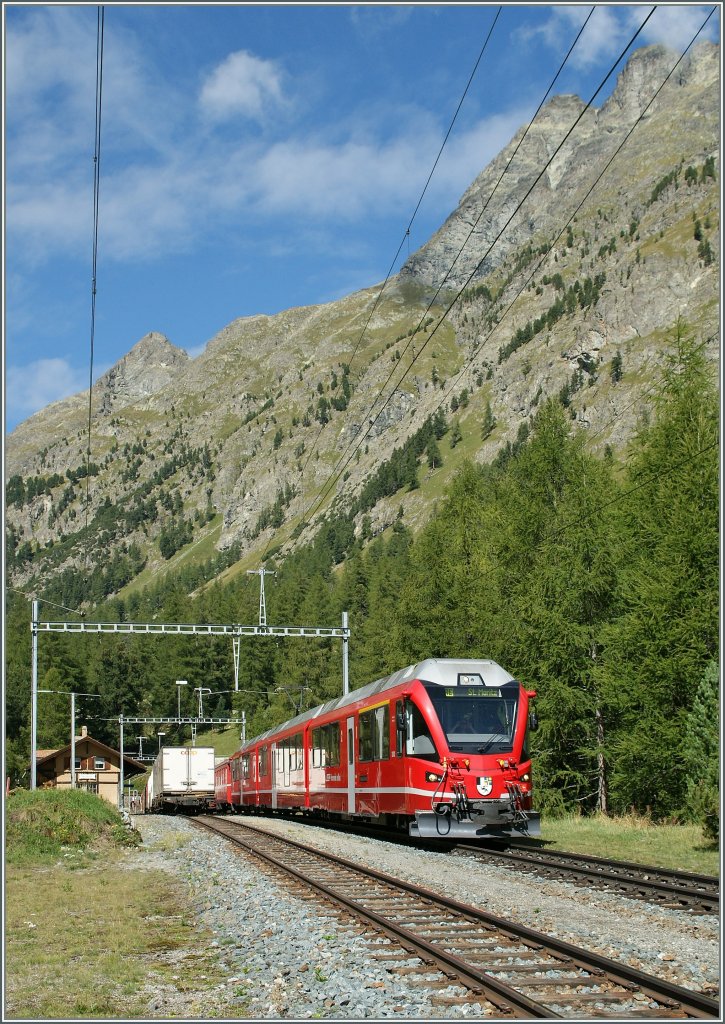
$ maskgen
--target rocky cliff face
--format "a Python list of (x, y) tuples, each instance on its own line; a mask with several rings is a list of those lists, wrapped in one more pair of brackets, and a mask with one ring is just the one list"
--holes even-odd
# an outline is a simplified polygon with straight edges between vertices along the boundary
[[(718, 357), (719, 293), (719, 49), (707, 43), (696, 50), (662, 86), (675, 58), (659, 46), (636, 52), (622, 73), (613, 94), (598, 111), (572, 95), (553, 98), (524, 136), (524, 128), (477, 178), (438, 232), (408, 261), (377, 303), (379, 287), (324, 305), (234, 320), (193, 360), (158, 333), (149, 333), (93, 387), (91, 486), (86, 481), (88, 394), (75, 396), (39, 412), (7, 437), (9, 569), (15, 584), (33, 586), (82, 564), (127, 566), (104, 583), (106, 593), (116, 591), (145, 564), (144, 578), (224, 552), (253, 566), (264, 551), (309, 540), (322, 513), (347, 508), (376, 471), (429, 417), (441, 411), (461, 426), (462, 442), (454, 448), (443, 441), (443, 467), (419, 470), (419, 487), (379, 501), (367, 511), (366, 531), (380, 532), (403, 510), (406, 523), (419, 527), (464, 456), (486, 463), (519, 432), (547, 396), (559, 396), (594, 449), (624, 450), (655, 382), (669, 335), (680, 317)], [(496, 423), (489, 433), (481, 429), (489, 411)], [(442, 315), (458, 290), (462, 292), (446, 317)]]
[(100, 412), (110, 414), (114, 408), (119, 408), (134, 402), (148, 399), (169, 385), (189, 360), (187, 353), (173, 346), (165, 336), (156, 332), (149, 332), (120, 361), (98, 380), (94, 387)]
[[(635, 128), (602, 187), (616, 179), (622, 187), (632, 178), (639, 182), (660, 162), (652, 147), (663, 148), (675, 158), (703, 148), (714, 154), (717, 150), (717, 136), (708, 133), (719, 124), (719, 48), (704, 42), (685, 58), (663, 87), (663, 83), (677, 60), (677, 54), (658, 45), (635, 52), (621, 73), (612, 95), (598, 111), (576, 96), (554, 96), (530, 126), (525, 126), (468, 188), (456, 209), (426, 245), (408, 259), (399, 276), (432, 286), (464, 287), (472, 273), (477, 281), (505, 264), (510, 255), (532, 238), (547, 237), (564, 226), (563, 211), (574, 211), (625, 136)], [(666, 138), (647, 130), (654, 120)]]

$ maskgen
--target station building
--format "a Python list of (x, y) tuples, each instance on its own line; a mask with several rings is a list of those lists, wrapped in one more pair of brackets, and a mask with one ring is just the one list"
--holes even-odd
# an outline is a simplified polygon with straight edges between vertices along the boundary
[[(119, 751), (88, 735), (87, 727), (83, 726), (75, 742), (75, 766), (76, 788), (95, 793), (115, 806), (119, 805), (119, 787), (121, 756)], [(72, 782), (71, 765), (72, 743), (55, 750), (36, 750), (36, 782), (38, 788), (71, 788)], [(148, 769), (145, 765), (124, 754), (124, 780), (143, 773)]]

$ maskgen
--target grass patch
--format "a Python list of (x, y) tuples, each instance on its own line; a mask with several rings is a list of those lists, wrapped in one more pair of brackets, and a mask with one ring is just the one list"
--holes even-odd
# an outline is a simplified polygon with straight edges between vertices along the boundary
[(585, 817), (571, 815), (555, 819), (541, 819), (542, 838), (546, 848), (630, 861), (646, 865), (719, 876), (719, 849), (704, 838), (701, 828), (696, 825), (677, 825), (655, 824), (643, 817), (632, 815), (611, 818), (600, 815)]
[(220, 732), (212, 730), (197, 733), (197, 746), (210, 746), (214, 747), (216, 756), (227, 757), (241, 748), (240, 727), (239, 725), (227, 728)]
[(6, 859), (8, 864), (24, 865), (54, 862), (68, 853), (91, 853), (118, 847), (139, 845), (140, 837), (136, 832), (126, 828), (117, 810), (99, 796), (80, 790), (49, 789), (17, 792), (9, 797), (6, 804)]
[(174, 851), (182, 848), (187, 845), (190, 839), (188, 835), (180, 833), (170, 833), (165, 835), (148, 847), (150, 852), (159, 852)]
[[(164, 871), (147, 871), (129, 866), (129, 843), (138, 844), (141, 836), (124, 826), (116, 809), (96, 795), (81, 791), (39, 790), (12, 794), (6, 802), (5, 1019), (89, 1020), (98, 1018), (145, 1019), (152, 1017), (204, 1018), (244, 1014), (245, 1004), (238, 1002), (230, 1006), (223, 996), (224, 973), (206, 931), (197, 927), (181, 884)], [(177, 849), (188, 841), (187, 836), (169, 835), (149, 850)]]
[(164, 872), (126, 870), (117, 865), (123, 854), (117, 852), (113, 858), (71, 873), (62, 866), (49, 868), (9, 866), (6, 877), (6, 1019), (88, 1019), (99, 1018), (146, 1019), (157, 1014), (148, 1011), (160, 992), (189, 992), (188, 1007), (194, 1016), (204, 1016), (204, 994), (224, 980), (210, 955), (199, 957), (198, 950), (208, 948), (209, 937), (199, 934), (185, 907), (184, 897)]

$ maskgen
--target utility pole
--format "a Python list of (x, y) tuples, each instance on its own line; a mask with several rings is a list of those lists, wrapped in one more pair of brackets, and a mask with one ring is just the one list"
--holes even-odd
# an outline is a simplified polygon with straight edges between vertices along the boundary
[[(181, 724), (181, 687), (189, 685), (187, 680), (176, 680), (177, 691), (178, 699), (178, 708), (177, 706), (179, 722)], [(182, 729), (182, 741), (183, 739), (183, 727)]]
[(262, 568), (256, 570), (247, 570), (247, 574), (259, 575), (260, 579), (260, 592), (259, 615), (259, 627), (262, 628), (266, 627), (266, 609), (264, 587), (264, 575), (276, 575), (276, 572)]
[(31, 614), (32, 654), (31, 693), (31, 790), (35, 790), (37, 785), (37, 717), (38, 653), (38, 630), (39, 604), (38, 600), (33, 600)]
[[(196, 687), (193, 692), (198, 694), (199, 706), (198, 715), (198, 719), (203, 719), (203, 694), (212, 692), (211, 688), (200, 687)], [(195, 724), (192, 724), (192, 746), (196, 746), (196, 734), (197, 730)]]
[(123, 721), (123, 713), (119, 717), (120, 739), (120, 764), (119, 787), (119, 808), (122, 812), (124, 805), (124, 744)]
[(239, 663), (240, 647), (241, 641), (240, 637), (232, 637), (233, 649), (233, 656), (235, 691), (238, 691), (239, 687)]
[(75, 728), (75, 692), (71, 692), (71, 789), (76, 789), (76, 777), (75, 754), (76, 747), (75, 742), (76, 735)]
[(349, 640), (348, 617), (348, 611), (342, 611), (342, 628), (343, 650), (342, 676), (343, 688), (343, 695), (347, 695), (349, 691), (348, 656)]

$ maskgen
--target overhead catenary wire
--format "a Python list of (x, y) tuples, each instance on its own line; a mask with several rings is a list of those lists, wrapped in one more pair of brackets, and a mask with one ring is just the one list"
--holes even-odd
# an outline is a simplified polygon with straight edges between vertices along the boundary
[[(499, 321), (498, 327), (506, 315), (511, 309), (516, 300), (531, 280), (534, 275), (541, 266), (544, 261), (550, 253), (555, 243), (561, 236), (568, 225), (584, 203), (600, 180), (603, 175), (609, 167), (631, 135), (644, 116), (651, 105), (654, 101), (661, 90), (670, 78), (678, 66), (703, 30), (714, 13), (715, 8), (712, 8), (698, 29), (693, 36), (685, 49), (666, 76), (653, 95), (632, 126), (629, 130), (620, 144), (615, 151), (615, 152), (605, 166), (577, 208), (559, 233), (554, 241), (547, 251), (547, 252), (519, 291), (514, 298)], [(450, 310), (458, 299), (459, 299), (463, 292), (474, 275), (480, 263), (480, 261), (476, 269), (472, 275), (468, 279), (461, 290), (457, 294), (453, 301), (441, 318), (431, 334), (429, 339), (430, 341), (433, 335), (445, 318)], [(479, 344), (470, 358), (458, 374), (456, 379), (459, 379), (463, 372), (467, 370), (470, 366), (470, 363), (475, 355), (480, 349), (483, 343), (489, 338), (496, 328), (494, 328), (484, 340)], [(396, 387), (400, 384), (407, 374), (412, 366), (412, 362), (401, 377)], [(620, 496), (612, 502), (608, 503), (604, 507), (622, 499), (632, 492), (626, 492), (625, 496)], [(711, 445), (699, 452), (695, 457), (710, 450), (713, 446)], [(370, 426), (365, 434), (356, 447), (359, 447), (362, 442), (369, 432)], [(341, 473), (345, 469), (353, 455), (351, 455), (342, 468)], [(637, 33), (635, 33), (635, 37), (629, 42), (624, 52), (629, 48), (636, 37)], [(632, 404), (637, 401), (641, 400), (642, 396), (640, 393)], [(647, 393), (655, 388), (654, 384), (644, 393)], [(445, 395), (446, 399), (452, 388), (450, 386)], [(643, 28), (647, 19), (644, 20), (638, 32)], [(596, 95), (596, 92), (590, 100), (589, 103), (590, 105)], [(443, 403), (439, 403), (437, 408), (440, 409)], [(641, 485), (636, 485), (638, 486), (632, 490), (638, 490)], [(672, 472), (681, 467), (673, 467)], [(594, 510), (589, 514), (591, 515), (595, 514), (596, 510)], [(601, 427), (599, 432), (605, 428), (606, 424), (602, 427)], [(603, 81), (602, 83), (597, 91), (597, 93), (604, 83)], [(623, 55), (623, 53), (618, 59), (617, 64)], [(655, 8), (653, 9), (648, 17), (653, 13)], [(339, 478), (339, 474), (335, 479), (335, 480)], [(386, 402), (390, 400), (391, 395)], [(381, 407), (385, 409), (385, 405)], [(517, 211), (514, 211), (514, 216)], [(497, 239), (495, 239), (493, 245)], [(490, 253), (490, 247), (488, 251)], [(379, 411), (382, 412), (382, 409)]]
[[(469, 371), (473, 360), (483, 346), (497, 331), (521, 295), (527, 288), (550, 255), (554, 247), (574, 220), (603, 177), (626, 144), (682, 61), (704, 29), (716, 9), (712, 8), (684, 50), (653, 94), (575, 209), (516, 293), (496, 324), (474, 349), (464, 365), (453, 378), (437, 408), (441, 408), (452, 391), (458, 384), (464, 373)], [(656, 380), (626, 406), (618, 411), (618, 415), (638, 402), (646, 395), (655, 390), (658, 385)], [(589, 434), (590, 439), (601, 433), (612, 420), (610, 419), (599, 428)]]
[(10, 587), (6, 587), (6, 590), (19, 595), (32, 602), (34, 600), (62, 610), (68, 611), (85, 618), (85, 611), (71, 608), (67, 606), (57, 603), (41, 597), (33, 597), (15, 588)]
[[(533, 116), (515, 147), (472, 225), (452, 262), (435, 291), (403, 351), (401, 358), (414, 343), (415, 337), (419, 332), (459, 259), (488, 208), (502, 181), (511, 166), (563, 70), (594, 12), (596, 7), (592, 7), (550, 83)], [(395, 372), (394, 368), (389, 374), (367, 413), (366, 418), (370, 416)], [(490, 248), (484, 257), (484, 261), (490, 253)], [(393, 389), (396, 390), (403, 378)]]
[(317, 498), (312, 501), (303, 515), (303, 521), (318, 510), (334, 485), (370, 432), (374, 423), (379, 417), (391, 400), (393, 395), (447, 317), (449, 313), (480, 269), (494, 247), (528, 199), (551, 164), (572, 133), (589, 109), (596, 97), (602, 89), (656, 10), (654, 5), (646, 17), (633, 34), (573, 123), (552, 153), (495, 237), (484, 254), (467, 277), (463, 285), (449, 303), (427, 338), (397, 382), (394, 388), (362, 435), (358, 438), (352, 452), (341, 467), (339, 459)]
[(367, 321), (353, 351), (350, 362), (352, 363), (377, 307), (405, 242), (409, 242), (411, 229), (448, 140), (482, 58), (490, 40), (494, 29), (500, 15), (502, 8), (499, 6), (466, 85), (450, 124), (437, 154), (432, 167), (404, 234), (389, 268)]
[[(87, 529), (90, 504), (90, 491), (92, 436), (92, 414), (94, 349), (95, 343), (96, 311), (98, 247), (100, 201), (101, 132), (102, 114), (103, 60), (105, 7), (101, 5), (97, 11), (96, 76), (95, 103), (95, 119), (93, 193), (92, 269), (89, 377), (88, 419), (88, 435), (86, 457), (86, 484), (85, 525)], [(86, 548), (86, 559), (90, 553)]]
[[(440, 147), (397, 250), (391, 262), (383, 282), (376, 296), (374, 303), (350, 356), (348, 366), (351, 366), (370, 325), (405, 242), (407, 241), (409, 251), (410, 232), (433, 176), (452, 131), (481, 61), (486, 50), (503, 7), (499, 6), (487, 34)], [(321, 423), (300, 473), (300, 478), (304, 475), (313, 453), (316, 449), (325, 424)], [(270, 543), (271, 536), (266, 543), (261, 556), (263, 561)]]
[[(454, 266), (471, 237), (476, 227), (488, 206), (500, 183), (503, 177), (509, 168), (519, 149), (527, 135), (530, 128), (544, 104), (560, 75), (572, 52), (588, 23), (595, 9), (592, 6), (587, 17), (580, 28), (575, 38), (546, 91), (539, 104), (532, 119), (532, 120), (526, 128), (522, 136), (511, 155), (492, 191), (465, 239), (452, 263), (443, 279), (437, 289), (433, 297), (429, 303), (418, 324), (414, 330), (410, 340), (406, 345), (403, 351), (404, 356), (408, 349), (413, 342), (416, 335), (420, 329), (426, 317), (435, 303), (436, 299), (449, 276), (452, 271)], [(392, 370), (383, 384), (373, 402), (363, 418), (363, 420), (369, 419), (370, 416), (378, 401), (388, 384), (395, 371)], [(334, 477), (333, 484), (339, 477), (334, 476), (340, 462), (345, 456), (346, 453), (349, 449), (354, 440), (354, 438), (342, 453), (334, 467), (327, 482), (322, 487), (323, 492), (330, 479)], [(308, 515), (315, 502), (314, 500), (302, 515), (302, 521), (304, 523)], [(324, 424), (323, 424), (318, 432), (313, 445), (313, 451), (321, 435)], [(377, 299), (365, 328), (366, 330), (377, 305)], [(312, 452), (311, 451), (306, 461), (302, 471), (303, 472), (309, 462)], [(471, 81), (472, 81), (473, 75), (472, 74), (465, 91), (467, 91)], [(361, 442), (353, 449), (353, 453), (358, 450)], [(390, 270), (383, 286), (384, 288), (390, 275)], [(269, 541), (267, 541), (262, 558), (266, 552)], [(397, 384), (388, 400), (390, 400), (398, 385)], [(400, 250), (400, 246), (395, 258), (396, 260)], [(410, 225), (406, 233), (408, 236)], [(349, 458), (345, 465), (345, 466), (350, 462)], [(419, 202), (416, 211), (420, 205), (420, 200)], [(370, 432), (367, 430), (365, 436)], [(356, 345), (355, 352), (358, 350)], [(437, 165), (438, 158), (437, 157), (436, 163)], [(395, 261), (394, 259), (393, 264), (394, 266)], [(459, 110), (460, 108), (460, 102), (459, 104)], [(430, 175), (428, 181), (430, 181)], [(487, 37), (486, 44), (488, 41)], [(480, 55), (479, 56), (479, 62), (480, 60)]]
[(719, 440), (709, 444), (670, 467), (665, 473), (659, 472), (653, 473), (618, 495), (588, 512), (584, 513), (564, 524), (550, 533), (547, 538), (551, 540), (561, 535), (582, 522), (592, 518), (606, 509), (623, 501), (650, 484), (667, 478), (682, 469), (692, 464), (701, 457), (719, 446)]
[[(403, 351), (403, 356), (407, 352), (435, 302), (458, 259), (471, 237), (475, 229), (498, 188), (499, 184), (511, 165), (519, 149), (527, 135), (531, 126), (535, 120), (547, 99), (588, 23), (595, 9), (593, 6), (576, 35), (569, 49), (547, 89), (538, 106), (529, 125), (526, 128), (522, 136), (511, 155), (499, 178), (465, 239), (452, 263), (427, 306), (409, 341), (406, 345)], [(378, 401), (388, 384), (395, 371), (392, 369), (387, 378), (382, 385), (372, 404), (363, 418), (363, 420), (368, 420)], [(393, 266), (402, 246), (402, 241), (398, 251), (380, 292), (378, 298), (382, 295), (382, 291), (387, 283)], [(493, 29), (493, 24), (487, 38), (475, 67), (477, 67), (487, 43)], [(365, 326), (364, 333), (377, 307), (377, 298), (376, 302)], [(334, 474), (340, 461), (345, 455), (347, 448), (341, 455), (333, 469), (331, 475), (335, 475)], [(322, 431), (324, 425), (322, 425), (315, 439), (313, 446), (313, 451), (316, 446)], [(473, 78), (473, 72), (469, 79), (469, 82), (464, 93), (464, 98)], [(442, 146), (434, 165), (434, 170), (443, 148)], [(303, 468), (303, 472), (309, 462), (312, 450)], [(304, 521), (309, 511), (309, 508), (303, 515), (302, 520)], [(416, 213), (422, 200), (422, 195), (415, 210)], [(463, 97), (456, 112), (456, 117), (463, 101)], [(431, 171), (426, 187), (430, 181), (433, 171)], [(408, 230), (407, 235), (412, 224), (412, 218)], [(356, 345), (353, 356), (358, 349)], [(451, 128), (445, 138), (447, 140)], [(354, 442), (351, 440), (350, 445)], [(348, 450), (350, 446), (348, 443)]]

